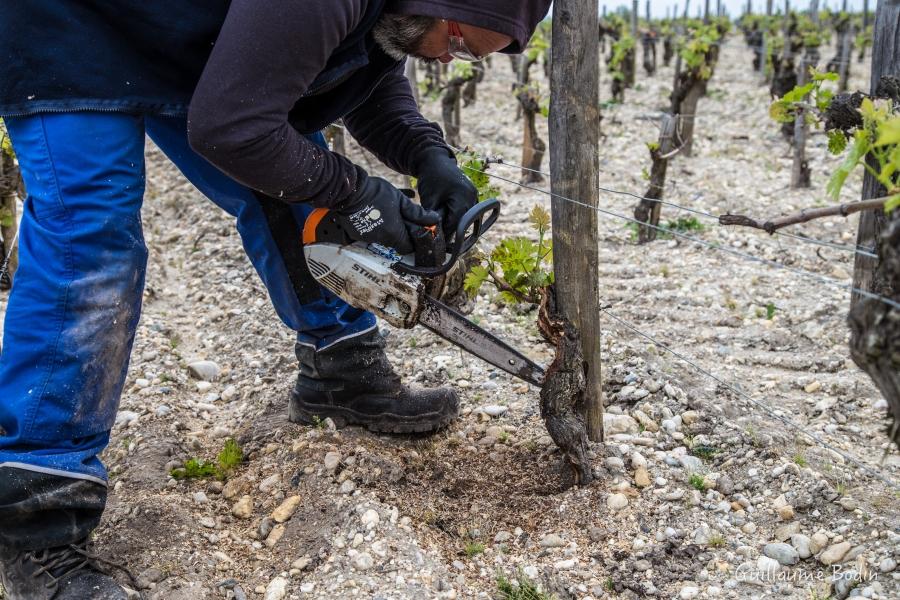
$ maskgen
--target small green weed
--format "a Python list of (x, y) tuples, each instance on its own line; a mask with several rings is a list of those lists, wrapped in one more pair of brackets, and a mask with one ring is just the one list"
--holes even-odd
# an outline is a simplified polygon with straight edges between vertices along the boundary
[(482, 542), (473, 541), (467, 543), (464, 548), (464, 552), (467, 557), (471, 558), (480, 554), (484, 552), (485, 546)]
[[(701, 232), (707, 228), (694, 217), (680, 217), (676, 219), (667, 221), (665, 224), (659, 226), (660, 228), (657, 232), (657, 239), (664, 240), (671, 239), (674, 237), (672, 232), (680, 233)], [(633, 242), (637, 242), (639, 225), (633, 222), (629, 222), (624, 227), (630, 231), (629, 239)]]
[(666, 223), (666, 229), (682, 232), (703, 232), (706, 228), (697, 218), (692, 216), (693, 217), (680, 217), (675, 220), (671, 220)]
[(701, 492), (706, 491), (706, 486), (704, 478), (702, 475), (695, 473), (690, 475), (688, 481), (690, 485), (696, 489)]
[(701, 444), (699, 444), (692, 446), (691, 453), (695, 456), (704, 460), (710, 460), (721, 451), (713, 446)]
[(720, 548), (725, 546), (726, 540), (724, 536), (720, 534), (714, 534), (708, 539), (707, 545), (712, 548)]
[(801, 467), (806, 467), (808, 463), (804, 456), (800, 453), (796, 453), (792, 459), (794, 463)]
[(516, 578), (515, 584), (500, 573), (497, 577), (497, 587), (499, 594), (499, 600), (554, 600), (554, 597), (539, 591), (535, 586), (521, 571)]
[(192, 458), (186, 461), (183, 467), (174, 469), (170, 473), (175, 480), (194, 479), (202, 479), (213, 477), (223, 481), (228, 478), (236, 467), (240, 465), (243, 458), (243, 453), (235, 439), (229, 438), (222, 449), (218, 454), (215, 462)]
[(765, 307), (766, 313), (766, 319), (771, 321), (776, 312), (777, 308), (773, 303), (769, 302)]

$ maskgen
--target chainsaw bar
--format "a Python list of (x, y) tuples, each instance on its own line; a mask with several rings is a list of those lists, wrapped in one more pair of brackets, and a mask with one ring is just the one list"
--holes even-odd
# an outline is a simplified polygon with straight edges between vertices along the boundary
[(514, 376), (542, 388), (545, 374), (542, 368), (498, 338), (473, 323), (449, 307), (429, 296), (425, 296), (418, 323), (440, 336), (470, 353)]

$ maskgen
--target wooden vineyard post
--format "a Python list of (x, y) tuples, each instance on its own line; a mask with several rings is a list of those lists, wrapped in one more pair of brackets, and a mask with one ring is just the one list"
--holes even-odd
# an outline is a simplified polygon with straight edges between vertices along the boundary
[[(900, 311), (884, 302), (873, 298), (854, 296), (848, 319), (851, 331), (850, 350), (854, 362), (870, 376), (887, 401), (894, 422), (888, 433), (894, 443), (900, 446), (900, 332)], [(888, 218), (883, 211), (865, 211), (861, 215), (858, 243), (876, 247), (879, 258), (873, 259), (857, 254), (853, 285), (889, 298), (895, 302), (900, 301), (900, 211), (894, 210)], [(900, 0), (879, 0), (875, 15), (870, 92), (876, 92), (883, 75), (896, 76), (900, 74)], [(867, 172), (863, 183), (862, 200), (873, 198), (886, 190), (879, 186), (872, 175)]]
[(625, 74), (626, 78), (625, 87), (630, 88), (634, 86), (636, 74), (636, 60), (638, 36), (638, 20), (639, 0), (632, 0), (631, 22), (630, 27), (630, 34), (634, 44), (628, 56), (625, 60), (628, 62), (629, 68), (625, 70)]
[[(599, 206), (599, 145), (600, 123), (599, 102), (598, 3), (594, 0), (555, 0), (552, 27), (553, 61), (551, 67), (551, 108), (549, 120), (553, 235), (553, 258), (559, 311), (572, 322), (580, 333), (584, 357), (587, 364), (584, 415), (589, 440), (601, 441), (603, 437), (603, 411), (600, 348), (598, 214), (591, 207)], [(559, 196), (574, 199), (589, 206), (583, 206), (562, 200)]]
[[(805, 109), (799, 107), (795, 114), (794, 124), (793, 153), (793, 160), (791, 182), (791, 189), (806, 188), (811, 187), (810, 170), (805, 154), (805, 147), (808, 130)], [(806, 56), (800, 56), (799, 61), (799, 67), (797, 71), (797, 86), (803, 86), (808, 82), (809, 76)]]
[(655, 30), (650, 26), (651, 16), (651, 11), (650, 0), (647, 0), (645, 4), (646, 10), (646, 19), (648, 23), (647, 30), (641, 35), (642, 47), (643, 66), (647, 75), (652, 75), (655, 73), (657, 64), (657, 40)]
[(840, 93), (847, 92), (854, 31), (852, 20), (846, 24), (846, 29), (841, 39), (839, 73), (839, 83), (838, 88)]
[(679, 120), (677, 116), (664, 114), (660, 127), (660, 135), (657, 147), (650, 150), (652, 162), (649, 188), (634, 210), (635, 219), (641, 222), (638, 228), (638, 243), (643, 244), (656, 239), (657, 229), (648, 225), (658, 225), (660, 219), (661, 203), (655, 200), (662, 199), (668, 162), (675, 148), (676, 127)]
[[(887, 75), (900, 76), (900, 0), (878, 0), (873, 31), (872, 61), (870, 93), (875, 93), (881, 78)], [(875, 246), (886, 224), (886, 217), (882, 211), (866, 211), (861, 214), (856, 244), (862, 247), (871, 248)], [(885, 286), (876, 277), (876, 269), (880, 260), (857, 253), (855, 259), (853, 286), (866, 291), (875, 291)], [(862, 199), (879, 197), (884, 192), (871, 174), (866, 173), (863, 182)], [(861, 299), (855, 292), (852, 297), (852, 305), (856, 305)]]

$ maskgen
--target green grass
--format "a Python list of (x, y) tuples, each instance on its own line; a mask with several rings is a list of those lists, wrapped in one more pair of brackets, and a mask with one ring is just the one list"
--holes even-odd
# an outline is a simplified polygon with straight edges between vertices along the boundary
[(688, 481), (690, 485), (696, 489), (701, 492), (706, 491), (706, 486), (704, 478), (702, 475), (695, 473), (690, 475)]
[(184, 463), (183, 467), (172, 469), (171, 476), (177, 480), (194, 479), (204, 479), (212, 477), (221, 480), (227, 479), (241, 462), (243, 458), (242, 450), (234, 439), (229, 438), (222, 449), (218, 454), (214, 462), (195, 458), (191, 458)]
[(707, 545), (712, 548), (720, 548), (725, 546), (726, 541), (723, 535), (719, 534), (715, 534), (708, 539)]
[[(671, 239), (675, 236), (670, 232), (684, 233), (697, 232), (703, 232), (706, 228), (696, 217), (680, 217), (674, 220), (670, 220), (660, 225), (657, 231), (657, 239), (662, 240)], [(633, 222), (625, 224), (625, 228), (630, 231), (630, 240), (634, 242), (638, 240), (638, 224)]]
[(517, 585), (501, 574), (497, 576), (497, 588), (499, 593), (498, 600), (554, 600), (554, 597), (539, 591), (530, 580), (521, 573), (516, 578)]
[(713, 446), (701, 444), (698, 444), (691, 447), (691, 453), (695, 456), (704, 460), (710, 460), (721, 451)]
[(464, 552), (467, 557), (471, 558), (480, 554), (484, 552), (485, 546), (482, 542), (473, 541), (467, 543), (464, 548)]
[(806, 467), (808, 463), (804, 456), (798, 453), (793, 456), (793, 462), (801, 467)]

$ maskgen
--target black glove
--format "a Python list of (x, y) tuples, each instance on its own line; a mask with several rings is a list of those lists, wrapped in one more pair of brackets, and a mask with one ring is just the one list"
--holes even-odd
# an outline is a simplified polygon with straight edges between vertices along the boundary
[(377, 243), (396, 250), (400, 254), (411, 254), (414, 250), (412, 236), (421, 231), (424, 226), (431, 226), (440, 223), (440, 215), (415, 203), (384, 179), (368, 176), (354, 196), (344, 202), (335, 209), (342, 228), (353, 239), (371, 243)]
[(478, 191), (457, 165), (456, 160), (446, 148), (436, 147), (425, 151), (417, 162), (415, 175), (418, 179), (418, 190), (422, 205), (427, 209), (440, 212), (445, 238), (450, 241), (463, 215), (478, 202)]

